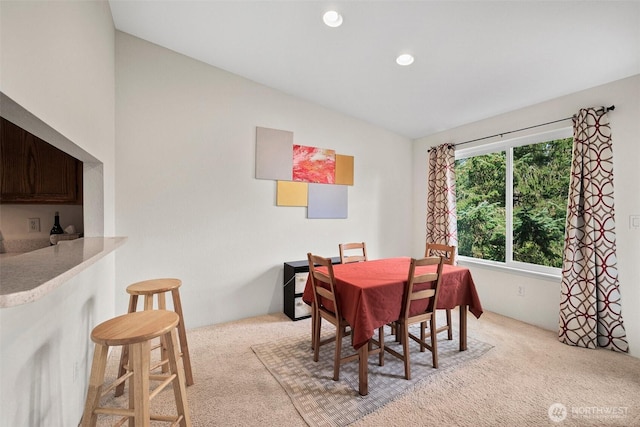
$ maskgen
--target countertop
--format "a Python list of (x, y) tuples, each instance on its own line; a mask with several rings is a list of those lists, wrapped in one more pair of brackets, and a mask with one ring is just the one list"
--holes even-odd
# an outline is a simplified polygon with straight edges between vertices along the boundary
[(51, 292), (73, 277), (116, 249), (126, 241), (126, 237), (87, 237), (79, 239), (59, 242), (57, 245), (18, 255), (4, 257), (0, 257), (0, 308), (10, 307), (27, 303), (34, 301)]

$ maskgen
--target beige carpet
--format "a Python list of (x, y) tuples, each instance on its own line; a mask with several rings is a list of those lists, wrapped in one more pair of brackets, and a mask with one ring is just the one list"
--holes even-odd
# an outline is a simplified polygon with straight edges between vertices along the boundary
[[(487, 353), (456, 368), (439, 373), (372, 413), (356, 421), (352, 426), (511, 426), (640, 426), (640, 359), (606, 350), (589, 350), (567, 346), (557, 341), (556, 332), (544, 330), (486, 311), (479, 320), (469, 315), (469, 337), (495, 346)], [(307, 426), (284, 389), (252, 351), (251, 346), (310, 335), (310, 320), (292, 322), (282, 314), (272, 314), (187, 331), (196, 383), (187, 388), (193, 426)], [(153, 402), (156, 411), (171, 413), (171, 393), (162, 392)], [(118, 353), (114, 352), (110, 358), (109, 377), (115, 375)], [(118, 400), (124, 405), (126, 394)]]

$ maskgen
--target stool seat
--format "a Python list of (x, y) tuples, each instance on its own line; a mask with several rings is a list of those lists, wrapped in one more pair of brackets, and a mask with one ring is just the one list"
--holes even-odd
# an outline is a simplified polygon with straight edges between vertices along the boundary
[(182, 285), (181, 280), (172, 278), (164, 278), (160, 279), (152, 279), (139, 282), (129, 285), (125, 290), (131, 295), (147, 295), (168, 292), (178, 288)]
[[(96, 427), (98, 415), (117, 416), (122, 417), (116, 425), (122, 425), (129, 419), (129, 425), (142, 426), (150, 426), (150, 420), (168, 422), (173, 426), (190, 427), (191, 421), (187, 401), (184, 370), (179, 350), (176, 330), (180, 322), (180, 316), (173, 311), (159, 310), (148, 310), (125, 314), (103, 322), (92, 330), (91, 337), (95, 347), (85, 406), (81, 423), (81, 427)], [(127, 349), (129, 366), (126, 373), (110, 384), (105, 384), (105, 375), (109, 346), (123, 346), (123, 352)], [(177, 415), (155, 414), (150, 413), (150, 401), (170, 384), (172, 388), (176, 405)], [(129, 404), (127, 408), (100, 405), (101, 400), (110, 390), (129, 381)], [(166, 359), (160, 360), (160, 365), (167, 366), (167, 375), (160, 375), (152, 373), (150, 357), (150, 341), (159, 337), (166, 346)], [(152, 390), (150, 385), (151, 381), (161, 382)]]
[(177, 326), (179, 322), (179, 316), (174, 312), (162, 310), (154, 310), (152, 311), (145, 311), (122, 315), (106, 321), (95, 327), (91, 334), (92, 341), (99, 344), (110, 346), (119, 346), (132, 344), (150, 340), (161, 336), (169, 332)]

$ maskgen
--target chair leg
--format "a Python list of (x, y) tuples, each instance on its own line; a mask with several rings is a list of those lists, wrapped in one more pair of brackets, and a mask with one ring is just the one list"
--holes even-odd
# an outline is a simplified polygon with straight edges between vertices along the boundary
[(437, 340), (436, 324), (435, 317), (436, 319), (435, 310), (431, 317), (430, 325), (431, 339), (432, 364), (434, 368), (438, 368)]
[(316, 325), (316, 317), (315, 310), (312, 302), (311, 322), (311, 347), (313, 351), (315, 351), (316, 341), (316, 335), (315, 331)]
[(334, 375), (333, 377), (334, 381), (339, 381), (340, 363), (342, 344), (342, 340), (344, 331), (344, 328), (340, 327), (336, 327), (336, 338), (334, 364)]
[(398, 324), (397, 328), (401, 329), (400, 333), (402, 334), (403, 358), (405, 369), (405, 378), (410, 381), (411, 377), (410, 356), (409, 343), (408, 326), (405, 322), (401, 324)]
[(318, 362), (319, 358), (320, 339), (320, 335), (322, 320), (321, 316), (319, 316), (317, 312), (314, 326), (314, 338), (313, 340), (315, 344), (314, 347), (314, 362)]
[(447, 336), (448, 340), (452, 340), (453, 339), (452, 332), (452, 320), (451, 309), (446, 309), (446, 313), (447, 331)]
[(380, 348), (379, 357), (379, 366), (384, 366), (384, 326), (383, 326), (379, 328), (379, 350)]

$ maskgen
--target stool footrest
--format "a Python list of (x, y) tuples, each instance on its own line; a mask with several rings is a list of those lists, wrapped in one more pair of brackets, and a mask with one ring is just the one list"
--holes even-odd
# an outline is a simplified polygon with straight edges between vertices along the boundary
[[(126, 408), (99, 407), (94, 410), (95, 414), (110, 415), (112, 416), (119, 415), (124, 417), (115, 425), (119, 426), (123, 425), (129, 418), (134, 416), (134, 410)], [(178, 426), (180, 422), (184, 418), (183, 415), (176, 416), (174, 415), (158, 415), (150, 414), (150, 420), (157, 421), (168, 422), (172, 422), (171, 426)]]
[(165, 365), (168, 365), (169, 362), (168, 359), (163, 360), (159, 361), (152, 366), (150, 368), (150, 372), (152, 372), (157, 369)]
[(172, 374), (168, 376), (164, 375), (150, 375), (148, 379), (155, 381), (162, 381), (162, 383), (157, 386), (149, 395), (149, 400), (151, 400), (167, 386), (172, 383), (177, 376), (176, 374)]
[(178, 416), (156, 415), (151, 415), (150, 418), (151, 420), (155, 421), (172, 422), (171, 426), (178, 426), (184, 417), (182, 415)]
[(123, 408), (103, 407), (98, 407), (94, 409), (94, 413), (98, 414), (109, 415), (119, 415), (127, 417), (134, 417), (134, 409)]
[(123, 383), (134, 374), (133, 373), (132, 371), (127, 371), (127, 373), (118, 378), (111, 383), (101, 394), (101, 398), (103, 397), (118, 386), (119, 385)]

